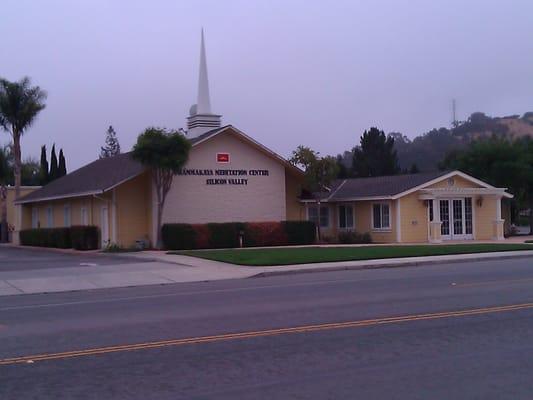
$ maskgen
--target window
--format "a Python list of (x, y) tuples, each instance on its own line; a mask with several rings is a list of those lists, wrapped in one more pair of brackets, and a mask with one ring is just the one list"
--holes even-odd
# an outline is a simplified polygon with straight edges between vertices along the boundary
[(87, 208), (82, 206), (80, 215), (81, 225), (87, 226), (88, 224), (88, 219)]
[(49, 228), (53, 228), (53, 209), (52, 207), (48, 207), (46, 210), (47, 227)]
[(339, 212), (339, 228), (344, 229), (352, 229), (354, 226), (354, 220), (353, 207), (350, 205), (340, 205), (338, 210)]
[(69, 205), (65, 205), (64, 208), (64, 226), (66, 227), (70, 227), (71, 225), (71, 214), (70, 207)]
[(383, 203), (373, 204), (373, 229), (390, 229), (390, 208), (389, 204)]
[(428, 200), (429, 216), (429, 221), (432, 222), (434, 221), (433, 201), (434, 200)]
[(32, 208), (32, 228), (35, 229), (39, 227), (39, 212), (38, 208)]
[(313, 222), (323, 228), (329, 227), (329, 207), (325, 206), (320, 206), (320, 216), (317, 206), (310, 206), (308, 209), (308, 220)]

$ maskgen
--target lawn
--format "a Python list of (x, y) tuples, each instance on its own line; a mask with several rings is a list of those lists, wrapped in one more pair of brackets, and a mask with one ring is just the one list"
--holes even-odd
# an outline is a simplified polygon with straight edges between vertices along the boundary
[(240, 265), (253, 266), (267, 266), (346, 261), (380, 259), (425, 256), (462, 254), (525, 250), (533, 250), (533, 244), (505, 244), (470, 244), (436, 245), (375, 246), (353, 247), (298, 247), (276, 248), (246, 249), (212, 250), (180, 251), (170, 253), (191, 256)]

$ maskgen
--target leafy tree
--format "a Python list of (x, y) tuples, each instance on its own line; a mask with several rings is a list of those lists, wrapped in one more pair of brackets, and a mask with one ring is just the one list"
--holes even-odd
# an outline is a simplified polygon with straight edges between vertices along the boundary
[(162, 247), (161, 230), (162, 215), (167, 194), (170, 190), (174, 175), (178, 173), (187, 162), (191, 144), (180, 132), (172, 130), (170, 131), (160, 128), (150, 127), (138, 136), (137, 140), (132, 152), (132, 157), (146, 166), (150, 168), (153, 182), (156, 190), (157, 202), (157, 248)]
[(394, 175), (400, 172), (397, 154), (394, 148), (394, 137), (387, 137), (384, 132), (374, 127), (369, 130), (364, 132), (360, 140), (360, 146), (353, 148), (353, 172), (355, 176), (360, 177), (380, 176), (389, 175)]
[(61, 177), (66, 175), (67, 174), (66, 165), (66, 161), (62, 149), (60, 149), (58, 167), (58, 177)]
[(44, 144), (42, 147), (41, 145), (40, 167), (39, 179), (40, 185), (46, 185), (49, 181), (49, 166), (47, 158), (46, 150), (46, 146)]
[(35, 186), (40, 185), (40, 163), (35, 159), (30, 157), (26, 159), (22, 164), (21, 171), (21, 175), (22, 185), (29, 186)]
[(331, 156), (321, 157), (319, 153), (305, 146), (298, 146), (298, 148), (293, 152), (289, 162), (305, 170), (305, 185), (308, 190), (313, 191), (320, 191), (326, 189), (337, 176), (339, 169), (336, 158)]
[[(533, 211), (533, 142), (530, 138), (513, 141), (495, 136), (489, 139), (474, 141), (466, 150), (450, 153), (441, 164), (442, 169), (458, 169), (496, 186), (508, 188), (515, 196), (518, 201), (528, 206)], [(530, 233), (533, 234), (533, 213), (530, 213)]]
[(59, 177), (59, 173), (58, 162), (55, 149), (55, 143), (52, 148), (51, 155), (50, 163), (49, 178), (49, 182), (53, 181)]
[(113, 127), (110, 125), (106, 133), (105, 146), (100, 148), (101, 150), (99, 158), (103, 158), (110, 157), (120, 154), (121, 150), (119, 142), (115, 131)]
[(25, 77), (17, 82), (11, 82), (5, 79), (0, 79), (0, 126), (10, 133), (13, 141), (15, 197), (19, 197), (20, 193), (22, 160), (20, 138), (28, 129), (32, 125), (40, 111), (45, 108), (45, 101), (47, 94), (38, 86), (32, 86), (29, 77)]

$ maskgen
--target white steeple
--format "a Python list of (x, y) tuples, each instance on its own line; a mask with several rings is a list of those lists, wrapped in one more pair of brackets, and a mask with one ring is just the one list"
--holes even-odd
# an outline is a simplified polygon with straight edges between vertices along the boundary
[(187, 119), (188, 130), (187, 135), (189, 138), (193, 138), (213, 129), (215, 129), (221, 126), (221, 115), (212, 114), (210, 101), (208, 75), (206, 57), (204, 37), (204, 33), (202, 28), (201, 37), (200, 62), (198, 87), (197, 104), (193, 105), (190, 110), (190, 115)]

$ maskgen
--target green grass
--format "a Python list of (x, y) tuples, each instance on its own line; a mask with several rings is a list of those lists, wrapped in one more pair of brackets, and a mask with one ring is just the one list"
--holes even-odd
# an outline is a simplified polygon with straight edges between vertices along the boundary
[(423, 256), (445, 255), (525, 250), (533, 250), (533, 245), (527, 244), (456, 244), (452, 245), (423, 245), (344, 247), (299, 247), (255, 249), (207, 250), (170, 252), (170, 254), (180, 254), (240, 265), (253, 266), (266, 266), (345, 261), (380, 259)]

